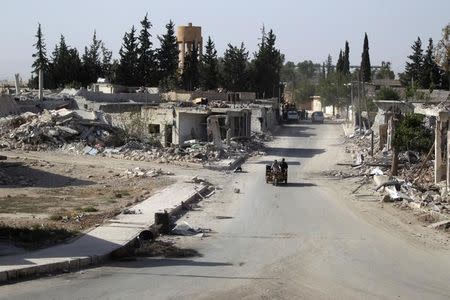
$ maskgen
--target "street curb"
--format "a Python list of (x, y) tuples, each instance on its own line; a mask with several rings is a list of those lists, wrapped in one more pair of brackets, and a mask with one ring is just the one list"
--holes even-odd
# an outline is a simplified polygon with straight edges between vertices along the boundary
[[(0, 285), (7, 284), (22, 279), (24, 280), (37, 278), (37, 277), (51, 274), (52, 275), (57, 275), (57, 274), (74, 272), (92, 267), (101, 265), (109, 261), (115, 252), (119, 252), (127, 249), (133, 245), (139, 235), (139, 233), (132, 238), (129, 242), (106, 254), (100, 255), (95, 255), (77, 258), (69, 258), (65, 261), (22, 267), (14, 270), (0, 271)], [(196, 192), (177, 206), (169, 211), (169, 215), (172, 216), (179, 214), (182, 210), (184, 204), (189, 204), (203, 197), (200, 195), (211, 187), (208, 185), (201, 185), (199, 189), (193, 188)], [(153, 224), (149, 226), (149, 228), (155, 225)]]

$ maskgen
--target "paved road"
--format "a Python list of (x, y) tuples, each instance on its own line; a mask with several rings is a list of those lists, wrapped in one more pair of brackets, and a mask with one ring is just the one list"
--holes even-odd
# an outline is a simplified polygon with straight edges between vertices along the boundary
[[(385, 230), (368, 223), (343, 202), (341, 195), (318, 176), (319, 172), (331, 167), (338, 158), (338, 149), (340, 130), (338, 125), (326, 124), (322, 125), (300, 124), (286, 127), (280, 130), (278, 137), (270, 146), (267, 157), (252, 158), (244, 167), (246, 173), (231, 175), (223, 190), (205, 203), (203, 211), (191, 213), (187, 221), (213, 229), (217, 232), (205, 239), (181, 238), (179, 244), (197, 249), (203, 256), (198, 258), (176, 259), (145, 258), (132, 262), (120, 262), (83, 272), (0, 287), (0, 296), (9, 299), (169, 299), (173, 298), (194, 299), (273, 299), (450, 299), (450, 254), (413, 245)], [(274, 187), (264, 183), (264, 163), (280, 156), (286, 157), (289, 163), (289, 185), (282, 187)], [(230, 193), (236, 186), (242, 190), (240, 194)], [(234, 217), (229, 219), (216, 219), (217, 215)]]

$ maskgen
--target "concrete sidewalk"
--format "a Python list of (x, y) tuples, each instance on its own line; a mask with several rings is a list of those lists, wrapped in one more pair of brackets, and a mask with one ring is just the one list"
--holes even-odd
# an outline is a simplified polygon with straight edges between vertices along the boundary
[(37, 251), (14, 256), (0, 257), (0, 282), (17, 279), (30, 276), (55, 272), (71, 271), (105, 262), (112, 252), (119, 249), (135, 239), (139, 233), (154, 224), (154, 214), (166, 210), (171, 214), (181, 208), (181, 202), (188, 202), (197, 198), (199, 194), (206, 190), (207, 186), (201, 184), (197, 185), (189, 183), (177, 183), (162, 190), (144, 201), (129, 209), (134, 210), (137, 214), (121, 214), (87, 233), (69, 244), (63, 244)]

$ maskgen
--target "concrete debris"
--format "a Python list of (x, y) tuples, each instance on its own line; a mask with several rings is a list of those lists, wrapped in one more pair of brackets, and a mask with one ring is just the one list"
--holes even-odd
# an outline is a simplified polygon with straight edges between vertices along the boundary
[(142, 212), (139, 208), (138, 210), (132, 209), (126, 209), (121, 213), (126, 214), (142, 214)]
[(354, 176), (366, 178), (371, 180), (362, 181), (364, 184), (372, 182), (375, 186), (374, 190), (380, 192), (381, 202), (394, 202), (394, 205), (399, 207), (446, 215), (450, 214), (450, 193), (445, 185), (438, 185), (434, 183), (434, 170), (433, 161), (427, 159), (416, 152), (412, 151), (407, 151), (399, 153), (399, 163), (398, 176), (391, 176), (392, 151), (385, 144), (381, 146), (379, 136), (374, 130), (373, 143), (373, 154), (372, 151), (372, 135), (364, 131), (359, 133), (355, 130), (355, 134), (349, 135), (346, 139), (346, 152), (351, 154), (352, 163), (342, 163), (337, 165), (348, 166), (352, 173), (346, 173), (346, 171), (328, 171), (327, 175), (336, 177), (343, 179)]
[(437, 222), (429, 225), (428, 227), (431, 228), (438, 230), (445, 230), (450, 229), (450, 220), (442, 220), (444, 221)]
[(101, 149), (108, 145), (114, 145), (120, 142), (119, 136), (120, 130), (108, 124), (104, 119), (99, 112), (89, 112), (78, 110), (70, 110), (62, 109), (49, 111), (45, 109), (41, 114), (36, 114), (28, 112), (20, 115), (4, 117), (0, 119), (0, 146), (10, 149), (35, 150), (46, 150), (57, 149), (71, 142), (77, 141), (91, 147), (84, 149), (85, 154), (95, 155)]
[(203, 235), (203, 230), (200, 228), (194, 228), (190, 226), (187, 222), (183, 221), (181, 222), (176, 224), (174, 228), (171, 230), (172, 234), (186, 236), (191, 236), (201, 234)]
[(194, 176), (189, 182), (197, 184), (202, 183), (204, 183), (209, 184), (209, 183), (206, 179), (202, 178), (197, 177), (199, 176)]
[(164, 164), (173, 163), (189, 163), (206, 164), (232, 158), (237, 158), (246, 155), (264, 155), (263, 148), (264, 150), (263, 140), (259, 137), (255, 136), (249, 140), (231, 141), (230, 145), (224, 145), (223, 149), (219, 149), (211, 142), (200, 142), (196, 140), (189, 140), (185, 142), (179, 147), (162, 147), (155, 145), (151, 145), (134, 141), (126, 143), (124, 146), (115, 148), (106, 148), (100, 154), (105, 156), (122, 159), (137, 161), (145, 161), (149, 162), (154, 161)]
[(172, 172), (164, 171), (160, 169), (152, 169), (148, 170), (140, 168), (141, 167), (137, 167), (133, 169), (129, 169), (124, 172), (125, 176), (129, 178), (134, 178), (138, 177), (143, 178), (150, 178), (157, 177), (162, 175), (166, 175), (170, 176), (175, 174)]

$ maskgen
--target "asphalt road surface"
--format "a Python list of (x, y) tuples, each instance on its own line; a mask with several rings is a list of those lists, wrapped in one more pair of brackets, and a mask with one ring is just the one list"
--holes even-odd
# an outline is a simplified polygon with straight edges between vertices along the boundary
[[(14, 284), (0, 287), (0, 298), (9, 299), (258, 299), (450, 299), (450, 253), (443, 251), (429, 249), (412, 244), (382, 227), (373, 225), (354, 212), (336, 188), (332, 188), (319, 176), (320, 172), (332, 167), (338, 158), (341, 129), (337, 124), (295, 124), (283, 127), (269, 147), (267, 156), (251, 158), (243, 167), (244, 173), (230, 174), (221, 191), (203, 203), (203, 211), (189, 213), (188, 222), (213, 229), (215, 233), (204, 239), (185, 237), (179, 239), (180, 246), (197, 249), (203, 257), (175, 259), (153, 258), (140, 258), (135, 261), (116, 262), (106, 266), (81, 272)], [(275, 187), (264, 182), (264, 166), (275, 158), (285, 157), (289, 164), (289, 184)], [(237, 186), (242, 193), (232, 193)]]

